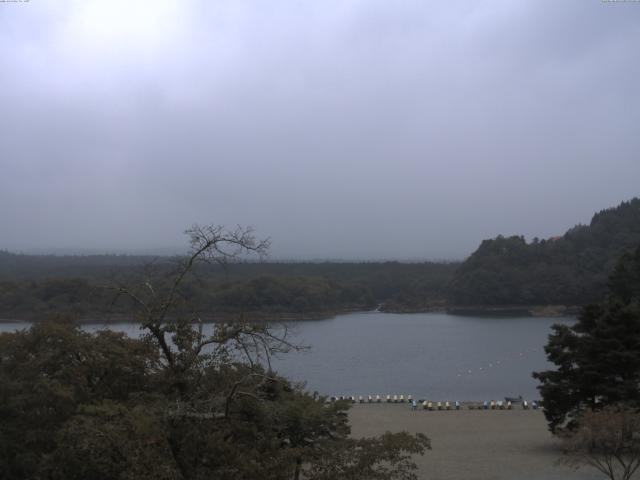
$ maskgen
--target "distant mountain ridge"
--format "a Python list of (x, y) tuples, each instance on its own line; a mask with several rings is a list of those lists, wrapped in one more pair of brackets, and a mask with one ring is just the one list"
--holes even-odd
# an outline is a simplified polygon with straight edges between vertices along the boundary
[(582, 305), (601, 300), (606, 292), (607, 278), (622, 255), (640, 246), (640, 198), (634, 198), (615, 207), (602, 210), (594, 215), (589, 225), (578, 225), (570, 229), (562, 236), (544, 240), (535, 239), (528, 244), (522, 236), (499, 237), (483, 241), (475, 252), (459, 266), (449, 286), (450, 303), (454, 305)]

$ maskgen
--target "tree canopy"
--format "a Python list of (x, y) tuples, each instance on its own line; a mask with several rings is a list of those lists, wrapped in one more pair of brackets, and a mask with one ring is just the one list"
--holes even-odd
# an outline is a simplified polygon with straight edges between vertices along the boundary
[(621, 255), (633, 249), (640, 244), (640, 198), (635, 198), (616, 207), (596, 213), (588, 226), (579, 225), (569, 230), (562, 236), (541, 240), (536, 238), (528, 244), (522, 236), (499, 236), (495, 239), (483, 241), (476, 251), (459, 267), (450, 285), (450, 302), (456, 305), (584, 305), (597, 301), (606, 294), (607, 280)]
[[(186, 278), (181, 285), (181, 294), (189, 299), (189, 305), (221, 315), (243, 313), (273, 318), (277, 316), (302, 317), (329, 316), (338, 312), (373, 309), (380, 304), (393, 311), (422, 310), (442, 304), (446, 296), (446, 287), (458, 264), (429, 262), (413, 263), (385, 262), (356, 263), (338, 262), (245, 262), (234, 263), (233, 267), (201, 263), (196, 266), (196, 275)], [(0, 256), (0, 318), (27, 319), (42, 318), (50, 314), (64, 312), (83, 318), (130, 315), (135, 306), (123, 298), (114, 304), (111, 294), (102, 288), (105, 284), (115, 281), (125, 282), (144, 268), (152, 270), (155, 278), (168, 277), (182, 257), (70, 256), (63, 257), (5, 254)]]
[(557, 369), (532, 374), (541, 382), (539, 389), (544, 401), (544, 411), (551, 430), (575, 426), (576, 420), (583, 411), (621, 403), (640, 406), (640, 247), (632, 254), (626, 254), (620, 260), (610, 278), (608, 296), (602, 303), (585, 307), (574, 326), (555, 325), (545, 348), (548, 359), (556, 365)]
[(269, 359), (271, 353), (297, 347), (289, 342), (285, 334), (276, 334), (268, 324), (241, 321), (213, 324), (211, 332), (205, 333), (199, 311), (191, 306), (181, 287), (197, 263), (230, 261), (242, 251), (262, 253), (267, 245), (255, 239), (249, 230), (228, 231), (218, 227), (194, 227), (189, 232), (192, 247), (190, 255), (177, 265), (169, 277), (156, 278), (143, 271), (136, 282), (112, 285), (111, 292), (127, 299), (136, 307), (144, 335), (137, 340), (109, 331), (86, 333), (73, 322), (61, 318), (35, 323), (29, 330), (0, 334), (0, 477), (4, 479), (114, 479), (131, 480), (154, 479), (190, 480), (209, 479), (322, 480), (332, 478), (414, 480), (413, 454), (422, 454), (430, 445), (425, 435), (387, 434), (378, 438), (350, 439), (346, 401), (329, 402), (271, 371)]

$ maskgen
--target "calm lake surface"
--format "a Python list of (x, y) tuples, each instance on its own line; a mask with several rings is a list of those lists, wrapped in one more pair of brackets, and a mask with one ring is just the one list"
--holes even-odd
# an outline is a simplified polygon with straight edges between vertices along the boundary
[[(311, 346), (307, 352), (292, 352), (275, 359), (272, 365), (282, 374), (295, 381), (306, 380), (308, 390), (330, 395), (374, 395), (401, 394), (436, 400), (484, 400), (521, 395), (526, 398), (538, 398), (535, 381), (531, 376), (532, 371), (550, 368), (543, 351), (552, 323), (573, 323), (572, 319), (517, 317), (484, 317), (454, 316), (441, 313), (397, 314), (367, 312), (342, 315), (326, 320), (285, 323), (296, 342)], [(140, 328), (134, 324), (119, 324), (110, 327), (137, 337)], [(26, 323), (0, 324), (0, 331), (8, 331), (28, 327)], [(103, 325), (86, 325), (86, 330), (103, 329)]]

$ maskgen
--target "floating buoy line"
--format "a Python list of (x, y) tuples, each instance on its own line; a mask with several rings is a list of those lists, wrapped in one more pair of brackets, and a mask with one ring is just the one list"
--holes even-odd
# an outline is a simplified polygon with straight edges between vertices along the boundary
[(473, 368), (466, 368), (458, 370), (455, 377), (464, 377), (473, 375), (478, 372), (486, 373), (491, 369), (496, 369), (521, 359), (534, 352), (539, 350), (535, 348), (530, 348), (506, 356)]
[[(512, 410), (518, 405), (523, 409), (537, 409), (541, 407), (541, 402), (537, 400), (528, 401), (520, 397), (516, 399), (495, 400), (475, 401), (434, 401), (422, 398), (414, 399), (412, 395), (396, 394), (381, 395), (375, 395), (328, 396), (327, 402), (346, 401), (353, 403), (408, 403), (413, 409), (434, 410), (458, 410), (465, 408), (472, 410)], [(483, 374), (501, 367), (523, 358), (533, 352), (537, 352), (538, 348), (529, 348), (486, 363), (477, 367), (461, 369), (457, 372), (456, 377), (466, 377), (471, 376), (479, 372)]]

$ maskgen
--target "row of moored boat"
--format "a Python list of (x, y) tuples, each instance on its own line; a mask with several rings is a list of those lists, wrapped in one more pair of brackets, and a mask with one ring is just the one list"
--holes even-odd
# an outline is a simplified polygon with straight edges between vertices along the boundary
[[(414, 400), (412, 395), (387, 395), (384, 399), (379, 395), (365, 397), (361, 395), (357, 397), (353, 396), (346, 396), (330, 397), (329, 401), (333, 402), (338, 401), (349, 401), (353, 403), (409, 403), (416, 409), (419, 405), (422, 409), (429, 410), (459, 410), (463, 407), (459, 401), (433, 401), (422, 399)], [(523, 399), (519, 400), (514, 401), (508, 400), (494, 400), (479, 402), (465, 402), (466, 409), (475, 410), (510, 410), (514, 408), (516, 404), (521, 404), (521, 408), (526, 409), (537, 409), (541, 406), (538, 401), (533, 401), (529, 402)]]

